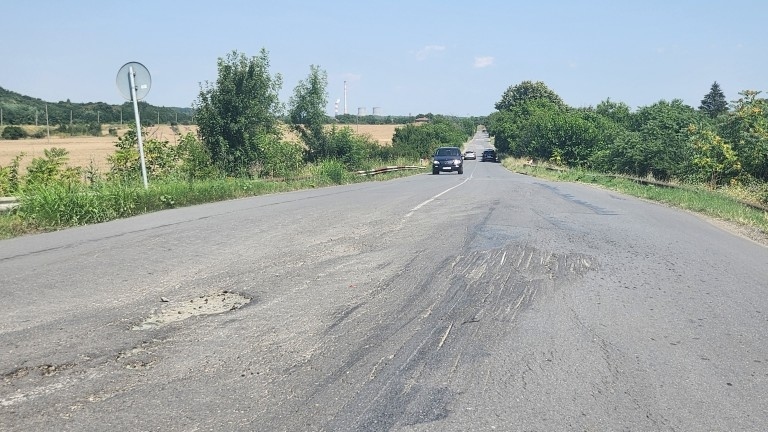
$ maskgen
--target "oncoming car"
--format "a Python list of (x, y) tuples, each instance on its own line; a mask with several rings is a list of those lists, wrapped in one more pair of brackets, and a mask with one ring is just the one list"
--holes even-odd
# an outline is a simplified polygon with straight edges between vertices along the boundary
[(456, 147), (440, 147), (437, 148), (433, 157), (432, 166), (432, 174), (436, 175), (442, 172), (451, 172), (455, 171), (459, 174), (463, 174), (463, 157), (460, 148)]
[(468, 150), (464, 152), (464, 159), (467, 160), (475, 160), (476, 158), (476, 154), (475, 152), (471, 150)]

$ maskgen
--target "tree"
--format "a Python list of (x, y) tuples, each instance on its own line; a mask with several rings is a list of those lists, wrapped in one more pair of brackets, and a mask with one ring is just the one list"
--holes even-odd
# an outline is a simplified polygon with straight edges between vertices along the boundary
[(511, 139), (516, 131), (515, 116), (511, 111), (497, 111), (490, 114), (487, 119), (486, 126), (489, 136), (494, 137), (494, 147), (501, 152), (509, 152), (512, 144)]
[(238, 174), (251, 173), (263, 153), (263, 146), (271, 142), (280, 140), (281, 134), (278, 119), (282, 109), (278, 93), (282, 86), (282, 78), (281, 74), (269, 75), (269, 60), (266, 50), (262, 49), (258, 56), (247, 58), (244, 54), (233, 51), (224, 58), (218, 58), (218, 77), (215, 85), (207, 82), (205, 86), (201, 85), (199, 97), (195, 104), (198, 132), (213, 161), (229, 174)]
[[(519, 157), (528, 157), (540, 160), (548, 160), (559, 165), (576, 166), (584, 166), (597, 148), (602, 147), (605, 139), (613, 135), (612, 130), (617, 127), (612, 121), (587, 109), (574, 109), (560, 107), (548, 100), (540, 99), (526, 102), (508, 113), (507, 119), (512, 120), (501, 133), (510, 135), (503, 138), (509, 143), (509, 151), (511, 155)], [(495, 140), (500, 140), (498, 134)]]
[(738, 176), (741, 170), (741, 164), (736, 153), (731, 146), (713, 131), (705, 128), (692, 125), (687, 129), (690, 136), (690, 143), (694, 151), (692, 165), (696, 168), (701, 179), (707, 181), (712, 189), (720, 184), (726, 184), (731, 180)]
[(324, 109), (327, 103), (327, 74), (317, 66), (311, 64), (309, 77), (305, 80), (300, 81), (294, 90), (294, 94), (290, 101), (289, 116), (291, 129), (296, 132), (307, 147), (307, 160), (314, 161), (324, 158), (333, 158), (341, 156), (333, 153), (329, 146), (329, 140), (324, 128), (327, 118)]
[(720, 136), (733, 147), (741, 161), (744, 173), (761, 180), (768, 181), (768, 100), (759, 97), (760, 91), (746, 90), (739, 93), (741, 98), (734, 102), (734, 109), (725, 119), (720, 127)]
[(26, 131), (20, 126), (11, 125), (5, 127), (0, 135), (2, 139), (12, 140), (16, 140), (27, 137)]
[(688, 142), (688, 127), (692, 124), (697, 124), (701, 117), (693, 108), (684, 104), (679, 98), (669, 102), (662, 100), (650, 106), (639, 109), (635, 117), (636, 130), (640, 135), (640, 150), (641, 157), (636, 165), (637, 171), (633, 174), (643, 177), (650, 174), (658, 179), (667, 180), (673, 177), (681, 178), (687, 175), (684, 171), (692, 158), (690, 154), (691, 148)]
[(715, 118), (721, 114), (728, 112), (728, 104), (724, 94), (720, 88), (719, 84), (715, 81), (712, 85), (709, 93), (707, 93), (701, 103), (699, 110), (706, 114), (711, 118)]
[(614, 102), (609, 99), (601, 102), (596, 106), (595, 111), (598, 114), (613, 121), (618, 125), (625, 128), (629, 127), (631, 123), (631, 111), (628, 105), (622, 102)]
[(551, 90), (541, 81), (534, 82), (528, 81), (524, 81), (519, 84), (508, 88), (502, 96), (500, 101), (495, 104), (495, 108), (500, 111), (509, 110), (524, 102), (539, 99), (544, 99), (549, 101), (560, 107), (566, 106), (563, 101), (555, 92)]
[(395, 130), (392, 140), (392, 148), (395, 155), (400, 157), (419, 158), (427, 158), (433, 154), (435, 149), (442, 146), (454, 146), (461, 147), (468, 137), (461, 125), (445, 117), (439, 116), (433, 116), (432, 121), (426, 124), (420, 125), (409, 124)]

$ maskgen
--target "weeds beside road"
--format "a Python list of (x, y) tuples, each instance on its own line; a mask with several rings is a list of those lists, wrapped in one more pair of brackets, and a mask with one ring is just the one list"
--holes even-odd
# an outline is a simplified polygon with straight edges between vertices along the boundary
[(373, 176), (363, 176), (345, 171), (341, 167), (323, 163), (310, 176), (294, 179), (266, 179), (226, 178), (211, 180), (185, 181), (162, 181), (152, 182), (149, 188), (145, 189), (138, 183), (130, 184), (115, 182), (108, 182), (97, 186), (50, 184), (29, 190), (19, 197), (18, 209), (0, 215), (0, 239), (107, 221), (165, 209), (281, 192), (368, 181), (380, 181), (417, 174), (423, 171), (413, 169), (387, 172)]

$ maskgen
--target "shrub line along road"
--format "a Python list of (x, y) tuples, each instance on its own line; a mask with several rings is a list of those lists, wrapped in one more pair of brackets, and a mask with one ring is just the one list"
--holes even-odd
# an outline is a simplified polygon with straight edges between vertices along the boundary
[[(512, 430), (762, 430), (768, 422), (768, 334), (768, 249), (715, 227), (695, 215), (584, 185), (550, 182), (511, 173), (498, 164), (466, 160), (464, 174), (418, 175), (400, 179), (271, 195), (170, 210), (102, 224), (0, 241), (0, 374), (0, 431), (374, 430), (421, 431)], [(467, 147), (480, 152), (489, 142), (480, 134)]]

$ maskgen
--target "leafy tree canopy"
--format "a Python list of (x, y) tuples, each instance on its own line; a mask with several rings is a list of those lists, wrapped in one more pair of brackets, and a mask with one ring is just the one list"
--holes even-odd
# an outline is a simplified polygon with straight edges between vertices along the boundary
[(615, 102), (610, 100), (609, 98), (597, 105), (595, 108), (596, 113), (614, 121), (618, 125), (628, 127), (631, 121), (631, 111), (628, 105), (622, 102)]
[(639, 133), (640, 140), (639, 147), (635, 149), (639, 154), (634, 174), (640, 176), (652, 175), (658, 179), (666, 180), (672, 177), (682, 178), (686, 176), (685, 165), (691, 158), (688, 140), (688, 126), (699, 122), (701, 115), (693, 108), (685, 104), (680, 99), (675, 99), (670, 102), (662, 100), (652, 105), (639, 109), (634, 119), (635, 131)]
[(213, 161), (229, 174), (240, 174), (251, 171), (262, 155), (264, 146), (268, 146), (271, 141), (279, 140), (281, 135), (279, 117), (282, 110), (278, 93), (282, 86), (282, 76), (278, 74), (272, 76), (269, 71), (269, 58), (266, 50), (262, 49), (259, 55), (250, 58), (234, 50), (224, 58), (218, 58), (218, 77), (215, 84), (207, 83), (202, 85), (196, 105), (196, 119), (198, 126), (198, 133), (209, 152)]
[(327, 103), (327, 73), (314, 64), (310, 68), (310, 73), (306, 80), (300, 81), (294, 90), (294, 94), (290, 101), (289, 116), (290, 126), (299, 136), (307, 147), (307, 156), (309, 161), (335, 156), (329, 153), (328, 136), (324, 130), (324, 124), (328, 121), (324, 109)]
[(550, 89), (541, 81), (534, 82), (530, 81), (524, 81), (519, 84), (509, 87), (502, 96), (500, 101), (495, 104), (495, 108), (500, 111), (509, 110), (520, 104), (530, 100), (543, 99), (547, 100), (560, 107), (564, 107), (565, 103), (555, 92)]
[(726, 116), (720, 128), (720, 134), (726, 141), (732, 145), (743, 165), (744, 172), (752, 177), (768, 182), (768, 99), (760, 98), (760, 91), (746, 90), (739, 93), (741, 97), (733, 103), (733, 112)]

